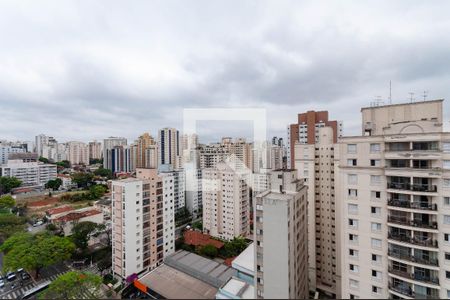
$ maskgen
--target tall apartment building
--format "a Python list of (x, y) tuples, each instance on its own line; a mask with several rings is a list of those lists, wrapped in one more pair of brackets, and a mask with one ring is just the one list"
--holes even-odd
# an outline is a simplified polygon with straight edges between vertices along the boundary
[(313, 291), (318, 291), (327, 294), (331, 297), (336, 298), (340, 298), (341, 281), (339, 241), (336, 231), (336, 205), (335, 182), (335, 129), (331, 126), (325, 126), (318, 129), (315, 133), (317, 137), (316, 142), (311, 144), (303, 144), (296, 141), (295, 148), (295, 168), (300, 179), (304, 179), (305, 184), (308, 188), (308, 256), (309, 278), (309, 288)]
[(2, 164), (6, 164), (10, 155), (16, 153), (25, 153), (27, 148), (8, 145), (6, 145), (0, 144), (0, 165)]
[(88, 145), (89, 149), (89, 159), (101, 159), (102, 157), (102, 143), (95, 140), (91, 142), (90, 141)]
[(181, 168), (181, 149), (179, 131), (174, 128), (163, 128), (158, 131), (158, 158), (159, 166), (169, 164), (175, 169)]
[(159, 175), (161, 178), (163, 185), (163, 219), (164, 223), (163, 226), (164, 242), (163, 246), (164, 256), (169, 255), (175, 252), (175, 202), (176, 202), (175, 198), (178, 193), (177, 188), (178, 183), (176, 179), (176, 175), (172, 173), (160, 173)]
[(215, 168), (218, 164), (227, 160), (231, 153), (229, 148), (224, 145), (220, 143), (212, 143), (214, 144), (202, 145), (199, 148), (199, 155), (200, 161), (199, 163), (200, 169), (211, 168)]
[(185, 185), (185, 201), (186, 207), (189, 211), (194, 217), (202, 211), (203, 207), (203, 202), (202, 179), (202, 170), (195, 168), (186, 168), (185, 171), (186, 184)]
[(83, 142), (71, 141), (72, 142), (67, 142), (68, 152), (68, 160), (70, 161), (71, 165), (78, 165), (80, 164), (89, 165), (89, 146)]
[(240, 169), (253, 169), (253, 161), (252, 144), (246, 142), (245, 138), (238, 138), (233, 141), (229, 138), (223, 138), (222, 143), (228, 150), (230, 154), (229, 160), (234, 164), (235, 168)]
[(41, 156), (48, 159), (52, 161), (57, 161), (57, 147), (58, 143), (57, 142), (53, 137), (47, 136), (43, 134), (41, 134), (35, 137), (35, 149), (39, 156)]
[(220, 163), (213, 169), (206, 169), (202, 170), (202, 174), (203, 178), (202, 182), (203, 212), (203, 230), (207, 233), (215, 237), (230, 240), (238, 236), (246, 236), (249, 232), (249, 188), (245, 180), (224, 163)]
[(297, 123), (290, 124), (287, 129), (287, 168), (293, 168), (295, 164), (295, 146), (296, 142), (303, 144), (315, 144), (318, 140), (318, 130), (320, 127), (329, 126), (333, 128), (334, 138), (334, 142), (336, 143), (338, 138), (342, 136), (342, 121), (329, 120), (328, 111), (309, 111), (305, 113), (298, 114), (298, 118)]
[(370, 107), (362, 108), (362, 135), (342, 138), (339, 148), (339, 175), (336, 182), (337, 192), (341, 200), (338, 213), (341, 217), (342, 247), (342, 298), (384, 298), (411, 299), (450, 298), (450, 132), (443, 132), (442, 100), (431, 101)]
[(136, 174), (137, 178), (129, 178), (112, 182), (112, 218), (113, 222), (112, 231), (112, 264), (114, 274), (124, 279), (133, 274), (138, 274), (158, 266), (163, 261), (165, 242), (170, 242), (164, 240), (164, 200), (163, 181), (158, 175), (156, 169), (137, 169)]
[(272, 169), (274, 170), (283, 168), (283, 150), (281, 146), (269, 143), (270, 142), (261, 142), (263, 143), (254, 144), (252, 151), (252, 159), (253, 163), (252, 170), (255, 173), (259, 173), (263, 170), (268, 169)]
[(38, 162), (29, 161), (25, 161), (21, 159), (10, 159), (6, 164), (0, 165), (0, 176), (12, 177), (16, 177), (22, 182), (22, 186), (43, 186), (50, 180), (56, 179), (57, 175), (57, 166), (53, 164), (45, 164)]
[(185, 192), (186, 188), (185, 187), (186, 183), (185, 178), (185, 172), (183, 169), (175, 170), (167, 165), (160, 168), (159, 171), (160, 176), (170, 176), (173, 187), (171, 192), (173, 197), (173, 205), (176, 213), (186, 206), (185, 200)]
[(112, 163), (111, 161), (112, 157), (108, 155), (108, 150), (110, 150), (117, 146), (126, 146), (127, 144), (127, 139), (122, 137), (110, 137), (103, 140), (103, 164), (104, 168), (106, 168), (111, 169)]
[(148, 133), (144, 133), (137, 139), (136, 144), (137, 146), (136, 165), (137, 168), (155, 168), (158, 166), (154, 166), (154, 160), (157, 159), (157, 154), (148, 149), (156, 150), (156, 142), (152, 136)]
[(295, 170), (280, 170), (271, 172), (271, 189), (260, 194), (256, 197), (255, 222), (255, 266), (256, 274), (255, 278), (256, 298), (261, 299), (265, 298), (272, 299), (309, 299), (308, 287), (307, 246), (307, 187), (303, 185), (302, 181), (297, 179)]

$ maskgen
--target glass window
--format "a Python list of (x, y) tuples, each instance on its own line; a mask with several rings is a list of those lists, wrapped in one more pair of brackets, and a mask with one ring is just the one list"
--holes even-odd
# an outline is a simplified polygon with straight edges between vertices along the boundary
[(357, 151), (357, 145), (355, 144), (348, 144), (347, 147), (347, 153), (351, 154), (355, 154)]
[(358, 265), (350, 264), (349, 267), (350, 271), (355, 272), (353, 273), (357, 273), (359, 272), (359, 268)]
[(356, 184), (358, 183), (358, 179), (356, 174), (348, 174), (348, 184)]
[(349, 197), (355, 198), (356, 196), (357, 198), (357, 189), (349, 189), (348, 192)]
[(450, 188), (450, 179), (445, 179), (444, 178), (443, 183), (444, 188)]
[(444, 224), (450, 224), (450, 215), (444, 215)]
[(450, 204), (450, 197), (443, 197), (444, 205), (449, 206)]
[(372, 153), (376, 153), (380, 152), (380, 144), (378, 143), (374, 143), (370, 144), (370, 152)]
[(348, 204), (348, 213), (351, 214), (357, 214), (358, 212), (358, 205), (356, 204)]
[(443, 163), (443, 168), (446, 169), (450, 169), (450, 160), (444, 160)]
[(348, 224), (349, 222), (349, 227), (357, 228), (358, 226), (358, 220), (354, 219), (349, 219), (348, 222), (349, 220)]
[(348, 159), (347, 161), (347, 165), (350, 166), (357, 166), (357, 159)]
[(372, 231), (378, 232), (381, 231), (381, 225), (382, 227), (381, 223), (377, 223), (373, 222), (372, 221), (371, 226)]
[(381, 248), (382, 246), (382, 241), (380, 239), (376, 239), (372, 238), (371, 241), (372, 248)]
[(450, 142), (444, 142), (443, 145), (443, 152), (448, 152), (446, 153), (450, 152)]
[(379, 175), (371, 175), (370, 180), (370, 184), (373, 185), (379, 185), (381, 182), (381, 176)]
[(357, 288), (359, 287), (359, 283), (358, 281), (353, 279), (349, 279), (349, 284), (351, 288)]

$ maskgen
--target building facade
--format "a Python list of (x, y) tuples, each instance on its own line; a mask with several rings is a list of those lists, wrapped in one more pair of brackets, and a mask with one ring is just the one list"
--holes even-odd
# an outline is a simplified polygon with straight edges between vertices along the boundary
[(255, 244), (255, 276), (256, 298), (261, 299), (265, 298), (272, 299), (309, 299), (308, 285), (307, 228), (307, 187), (303, 185), (302, 181), (297, 179), (296, 170), (281, 170), (271, 172), (271, 190), (261, 193), (256, 197), (254, 222), (255, 230), (254, 240)]
[(342, 298), (391, 298), (404, 299), (449, 298), (450, 294), (450, 132), (443, 132), (442, 100), (362, 108), (362, 136), (344, 137), (339, 145), (339, 173), (337, 185), (339, 196), (342, 200), (338, 213), (341, 215), (342, 249), (341, 253), (342, 267)]
[(57, 166), (53, 164), (45, 164), (38, 162), (25, 162), (20, 159), (15, 160), (9, 160), (7, 164), (0, 165), (0, 176), (15, 177), (21, 181), (23, 186), (43, 186), (50, 180), (56, 179), (57, 175)]
[(119, 146), (126, 146), (127, 144), (127, 139), (122, 137), (110, 137), (103, 140), (103, 164), (104, 168), (111, 169), (112, 164), (111, 160), (113, 156), (108, 156), (108, 150), (112, 150), (114, 147)]
[(179, 132), (176, 128), (163, 128), (158, 131), (158, 158), (159, 166), (166, 165), (170, 164), (175, 170), (181, 167), (181, 148)]
[(91, 142), (90, 141), (88, 145), (89, 149), (89, 159), (101, 159), (103, 151), (102, 150), (102, 143), (95, 140)]
[(68, 151), (68, 160), (70, 161), (71, 165), (78, 165), (82, 164), (85, 165), (89, 165), (89, 146), (82, 142), (72, 141), (67, 143)]

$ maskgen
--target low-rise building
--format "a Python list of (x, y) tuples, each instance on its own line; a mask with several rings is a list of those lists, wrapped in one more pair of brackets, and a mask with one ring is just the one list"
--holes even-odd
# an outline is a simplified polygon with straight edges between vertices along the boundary
[(80, 222), (90, 221), (98, 224), (102, 224), (104, 220), (102, 211), (97, 209), (89, 208), (85, 208), (79, 210), (69, 211), (65, 214), (59, 216), (51, 220), (52, 223), (62, 228), (65, 236), (71, 235), (73, 226)]
[(54, 180), (57, 176), (57, 166), (52, 164), (47, 164), (36, 162), (25, 162), (22, 160), (9, 160), (7, 164), (0, 165), (0, 176), (15, 177), (21, 181), (23, 186), (43, 186), (50, 180)]

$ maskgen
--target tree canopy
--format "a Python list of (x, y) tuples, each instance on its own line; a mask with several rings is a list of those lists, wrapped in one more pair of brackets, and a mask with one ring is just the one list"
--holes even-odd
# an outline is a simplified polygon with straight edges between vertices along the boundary
[(11, 208), (13, 208), (15, 205), (15, 200), (12, 196), (8, 195), (5, 195), (0, 197), (0, 209)]
[(101, 290), (102, 278), (99, 276), (88, 272), (70, 271), (59, 276), (51, 283), (47, 289), (38, 295), (38, 299), (82, 299), (86, 293), (88, 294), (90, 299), (99, 299), (101, 296)]
[(58, 162), (57, 161), (56, 165), (63, 168), (70, 168), (71, 166), (71, 165), (70, 161), (66, 160), (62, 160), (64, 161)]
[(44, 157), (40, 156), (38, 160), (41, 162), (45, 163), (49, 163), (49, 159), (48, 159)]
[(238, 255), (243, 251), (245, 250), (248, 245), (246, 241), (243, 237), (235, 237), (234, 239), (230, 241), (226, 241), (223, 248), (221, 248), (221, 254), (226, 257), (233, 257)]
[(92, 184), (92, 182), (94, 175), (91, 173), (78, 172), (73, 174), (72, 175), (72, 181), (76, 183), (80, 188), (86, 188)]
[(70, 258), (75, 249), (75, 246), (69, 238), (52, 235), (48, 233), (38, 234), (34, 235), (30, 233), (26, 232), (24, 233), (17, 233), (8, 238), (0, 247), (0, 251), (4, 251), (4, 271), (9, 270), (14, 270), (20, 268), (35, 272), (35, 278), (39, 277), (39, 271), (44, 267), (52, 265)]
[(4, 194), (8, 193), (13, 189), (19, 187), (22, 183), (20, 180), (15, 177), (11, 177), (3, 176), (4, 177), (0, 177), (0, 194)]
[(108, 169), (106, 169), (102, 167), (101, 167), (93, 172), (97, 176), (105, 177), (109, 179), (113, 178), (112, 177), (112, 171)]
[(95, 223), (90, 221), (83, 221), (85, 222), (80, 222), (73, 226), (72, 231), (72, 237), (71, 235), (72, 240), (78, 249), (82, 250), (83, 251), (87, 249), (88, 245), (88, 243), (92, 235), (99, 229), (98, 224)]
[(18, 232), (24, 232), (27, 226), (26, 223), (26, 218), (22, 217), (19, 217), (13, 214), (0, 214), (0, 242)]
[(62, 184), (63, 183), (61, 179), (59, 178), (55, 178), (57, 179), (50, 180), (47, 182), (45, 186), (47, 189), (58, 190)]
[(200, 254), (204, 256), (209, 256), (207, 257), (213, 258), (217, 256), (218, 255), (218, 251), (217, 248), (210, 244), (209, 244), (200, 248), (199, 253)]

